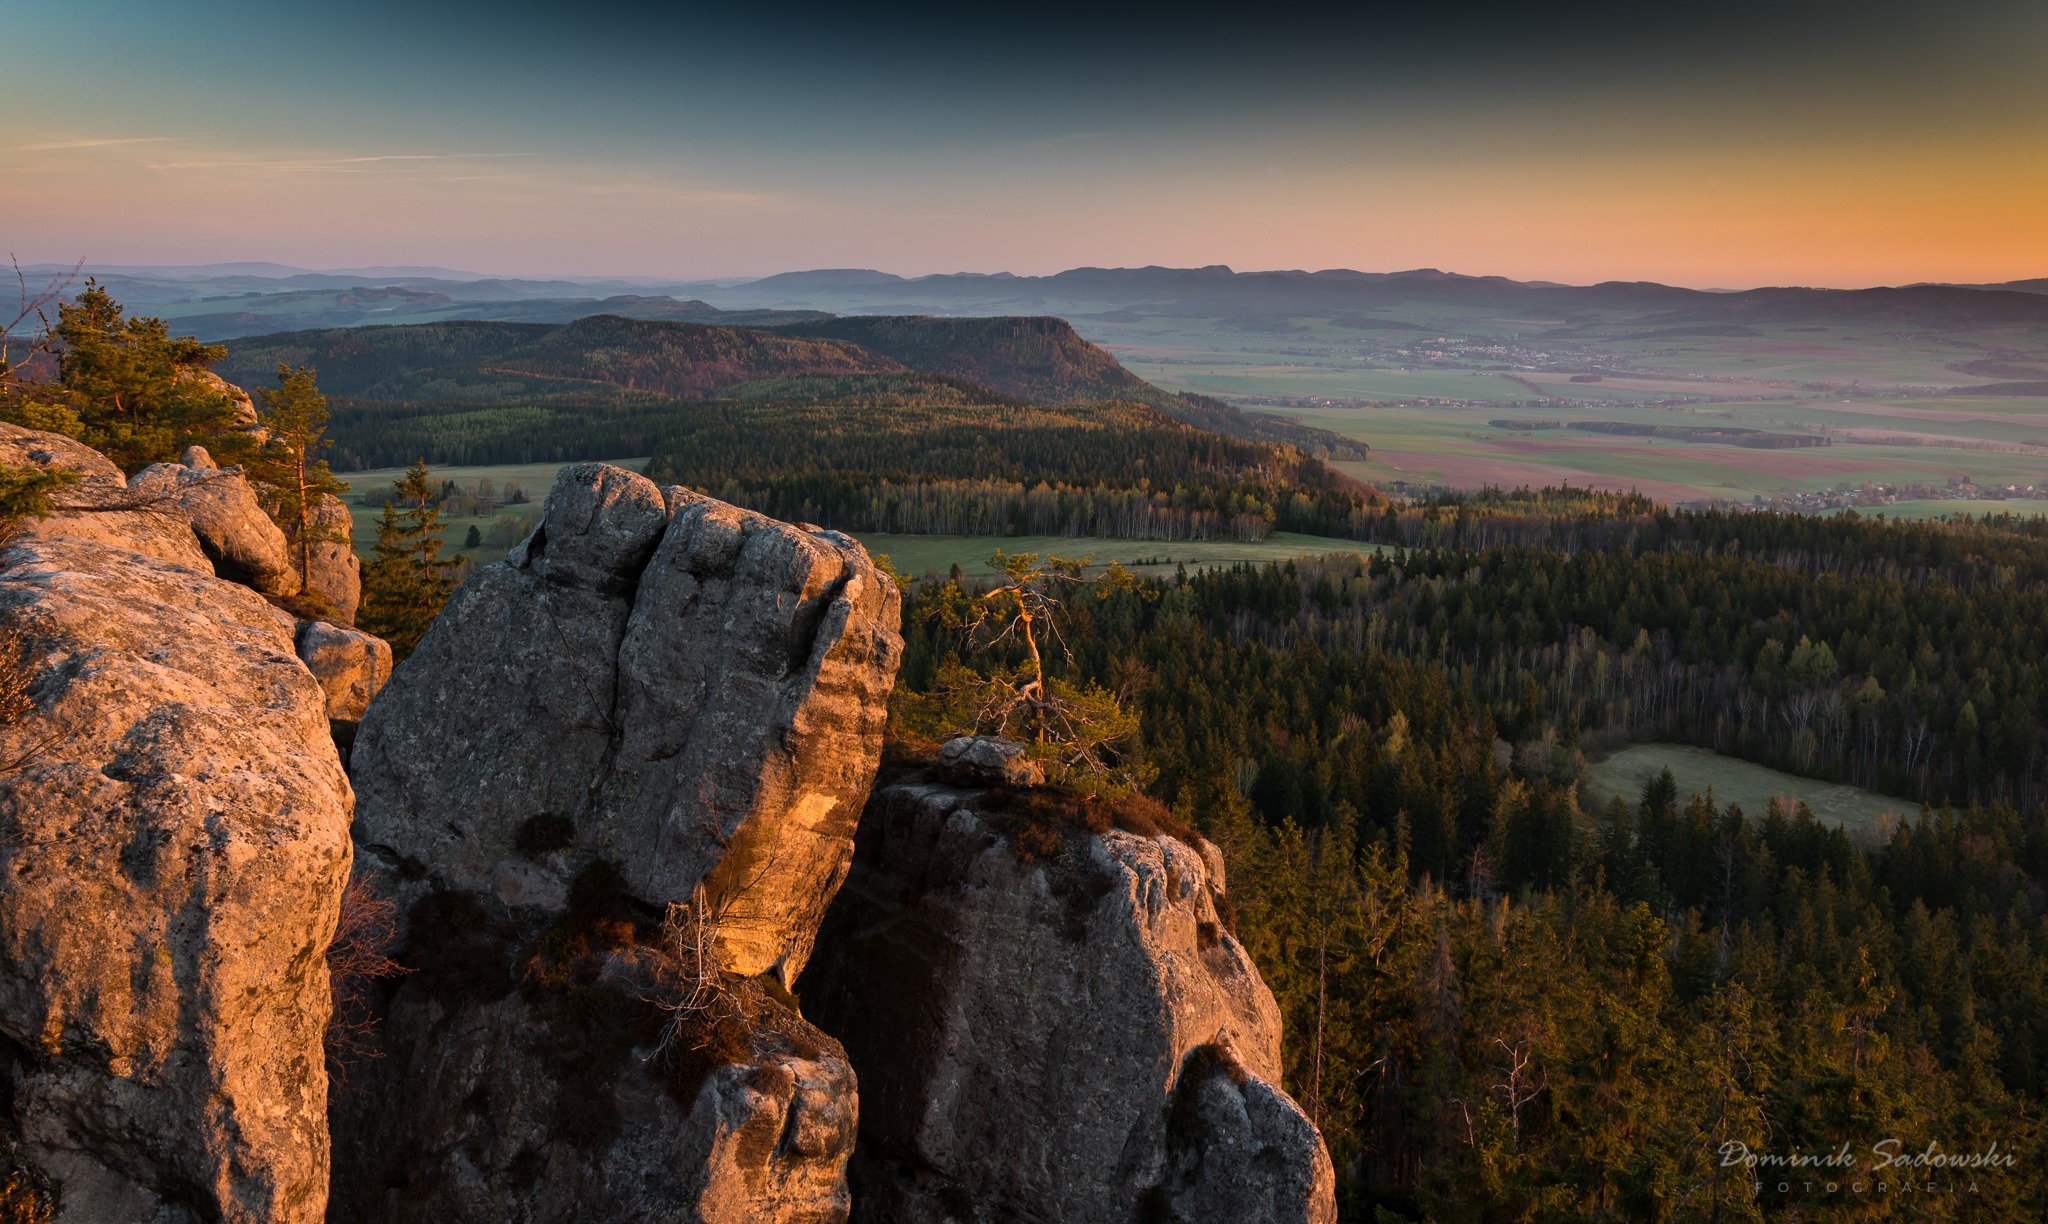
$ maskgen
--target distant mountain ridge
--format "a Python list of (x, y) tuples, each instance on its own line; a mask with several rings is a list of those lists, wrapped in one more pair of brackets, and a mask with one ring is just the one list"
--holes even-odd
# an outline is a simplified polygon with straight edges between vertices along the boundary
[[(1084, 324), (1154, 318), (1254, 319), (1268, 330), (1294, 318), (1344, 320), (1343, 326), (1371, 329), (1418, 317), (1454, 320), (1462, 310), (1524, 320), (1537, 329), (1577, 327), (1599, 315), (1643, 329), (1674, 326), (1740, 326), (1748, 323), (1871, 324), (1933, 331), (1989, 326), (2048, 326), (2048, 277), (1979, 285), (1929, 284), (1851, 289), (1779, 286), (1734, 290), (1698, 290), (1639, 280), (1573, 285), (1419, 268), (1383, 273), (1348, 269), (1237, 271), (1229, 267), (1079, 267), (1044, 276), (965, 272), (906, 277), (874, 269), (836, 268), (786, 272), (750, 280), (478, 277), (437, 268), (380, 268), (319, 272), (266, 263), (194, 267), (87, 267), (133, 310), (156, 314), (206, 340), (318, 327), (431, 322), (457, 318), (558, 322), (599, 313), (743, 326), (822, 321), (827, 315), (1056, 316)], [(31, 276), (68, 272), (35, 264)]]

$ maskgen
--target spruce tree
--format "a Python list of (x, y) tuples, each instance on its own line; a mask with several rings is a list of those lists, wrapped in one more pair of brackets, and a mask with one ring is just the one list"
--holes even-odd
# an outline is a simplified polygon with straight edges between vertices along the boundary
[(419, 642), (447, 600), (455, 584), (452, 572), (461, 564), (460, 559), (443, 559), (439, 508), (433, 503), (427, 468), (421, 459), (394, 486), (405, 507), (401, 512), (389, 500), (385, 503), (371, 560), (363, 572), (363, 606), (358, 619), (361, 627), (388, 640), (397, 659), (404, 659)]
[(346, 542), (347, 536), (338, 530), (316, 526), (311, 516), (321, 497), (346, 492), (349, 486), (332, 474), (325, 460), (314, 457), (330, 443), (325, 434), (328, 417), (325, 397), (317, 389), (314, 371), (306, 367), (293, 368), (279, 364), (277, 390), (260, 391), (260, 421), (266, 435), (260, 449), (247, 465), (250, 477), (260, 490), (266, 510), (295, 543), (295, 560), (303, 583), (310, 580), (310, 557), (313, 543)]

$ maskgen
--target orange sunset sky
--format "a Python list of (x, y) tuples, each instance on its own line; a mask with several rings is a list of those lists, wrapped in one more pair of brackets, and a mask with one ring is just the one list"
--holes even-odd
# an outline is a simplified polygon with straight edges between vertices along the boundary
[(170, 264), (265, 259), (312, 267), (427, 264), (506, 274), (741, 276), (816, 266), (871, 266), (906, 274), (964, 270), (1042, 273), (1085, 264), (1392, 269), (1420, 266), (1570, 282), (1641, 278), (1702, 287), (2006, 280), (2048, 272), (2048, 5), (1737, 5), (1714, 15), (1647, 17), (1622, 6), (1561, 6), (1550, 19), (1481, 6), (1462, 25), (1370, 14), (1343, 23), (1173, 29), (1136, 17), (1021, 32), (994, 18), (835, 27), (833, 15), (758, 26), (667, 7), (605, 5), (574, 21), (539, 6), (370, 6), (317, 14), (222, 2), (187, 11), (83, 0), (67, 5), (0, 6), (19, 48), (0, 86), (10, 130), (0, 153), (0, 240), (25, 261)]

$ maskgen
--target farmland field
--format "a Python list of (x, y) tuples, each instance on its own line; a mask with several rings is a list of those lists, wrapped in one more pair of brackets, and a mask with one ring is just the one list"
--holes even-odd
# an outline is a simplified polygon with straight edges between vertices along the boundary
[[(1369, 461), (1338, 465), (1359, 479), (1394, 486), (1570, 483), (1617, 490), (1636, 489), (1667, 502), (1768, 500), (1877, 483), (1900, 487), (1900, 500), (1942, 496), (1955, 482), (2048, 489), (2048, 400), (1946, 397), (1851, 400), (1817, 398), (1663, 405), (1620, 403), (1575, 406), (1407, 405), (1266, 409), (1367, 443), (1374, 449)], [(1583, 422), (1638, 427), (1754, 430), (1825, 437), (1827, 445), (1777, 449), (1616, 434), (1564, 426)], [(1996, 509), (1991, 503), (1960, 503), (1951, 509)]]
[(1739, 804), (1747, 816), (1762, 818), (1772, 798), (1804, 801), (1821, 821), (1839, 826), (1860, 842), (1871, 844), (1886, 839), (1899, 820), (1917, 815), (1917, 805), (1854, 787), (1806, 779), (1695, 747), (1662, 743), (1632, 744), (1592, 765), (1587, 799), (1602, 806), (1614, 795), (1634, 803), (1646, 782), (1663, 769), (1670, 768), (1681, 796), (1710, 791), (1720, 805)]
[[(1370, 444), (1373, 458), (1345, 469), (1354, 476), (1394, 488), (1569, 483), (1645, 493), (1670, 502), (1765, 501), (1805, 510), (1876, 501), (1940, 499), (1961, 484), (2048, 488), (2048, 396), (1971, 396), (1970, 389), (1999, 380), (1969, 362), (1993, 351), (2040, 363), (2048, 354), (2038, 336), (2001, 329), (1918, 334), (1874, 324), (1758, 325), (1731, 335), (1641, 326), (1619, 318), (1507, 319), (1420, 301), (1349, 320), (1312, 317), (1073, 319), (1081, 333), (1108, 348), (1131, 370), (1162, 386), (1217, 396), (1246, 409), (1287, 415)], [(1492, 421), (1597, 422), (1613, 425), (1743, 429), (1806, 435), (1829, 445), (1776, 449), (1567, 429), (1501, 429)]]

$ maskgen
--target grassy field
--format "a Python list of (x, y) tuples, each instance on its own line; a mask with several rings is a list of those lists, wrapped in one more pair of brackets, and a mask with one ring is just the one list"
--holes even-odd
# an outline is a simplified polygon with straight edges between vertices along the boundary
[[(452, 479), (463, 492), (475, 493), (480, 481), (489, 478), (502, 498), (515, 484), (528, 500), (523, 504), (502, 505), (494, 514), (445, 517), (444, 555), (464, 557), (479, 565), (497, 559), (530, 529), (556, 473), (565, 464), (545, 463), (485, 466), (429, 466), (435, 486)], [(343, 498), (352, 515), (352, 542), (358, 554), (367, 557), (374, 542), (384, 500), (391, 495), (391, 484), (403, 474), (403, 469), (382, 469), (339, 474), (351, 487)], [(616, 465), (638, 471), (647, 463), (647, 456), (610, 460)], [(475, 548), (462, 547), (470, 527), (476, 527), (484, 542)], [(493, 528), (502, 542), (493, 542)]]
[[(2048, 488), (2048, 397), (1971, 397), (1966, 389), (1995, 379), (1954, 367), (1993, 350), (2019, 361), (2048, 362), (2048, 347), (2038, 335), (2011, 332), (1906, 334), (1878, 325), (1755, 325), (1747, 335), (1719, 336), (1648, 327), (1627, 318), (1510, 319), (1420, 301), (1378, 309), (1384, 327), (1302, 316), (1222, 319), (1158, 318), (1073, 319), (1084, 336), (1110, 349), (1129, 369), (1162, 386), (1219, 396), (1249, 410), (1280, 413), (1367, 442), (1375, 454), (1347, 472), (1377, 484), (1466, 486), (1559, 483), (1639, 491), (1669, 502), (1769, 500), (1854, 489), (1865, 483), (1945, 488), (1953, 481)], [(1565, 430), (1513, 431), (1490, 426), (1497, 418), (1728, 427), (1829, 436), (1827, 447), (1773, 450)]]
[[(1642, 492), (1669, 502), (1766, 499), (1858, 487), (1866, 483), (1944, 488), (1957, 481), (2048, 489), (2048, 399), (1926, 398), (1806, 399), (1675, 405), (1620, 403), (1543, 408), (1461, 405), (1250, 409), (1277, 413), (1369, 443), (1374, 452), (1366, 463), (1340, 465), (1347, 473), (1376, 484), (1445, 485), (1456, 487), (1559, 483)], [(1829, 446), (1765, 449), (1562, 428), (1515, 428), (1519, 423), (1579, 421), (1691, 428), (1735, 428), (1799, 434), (1828, 433)]]
[(1720, 805), (1739, 804), (1750, 817), (1762, 817), (1773, 797), (1805, 801), (1821, 821), (1840, 826), (1860, 843), (1871, 844), (1887, 839), (1899, 820), (1917, 816), (1918, 805), (1849, 786), (1813, 781), (1695, 747), (1651, 742), (1629, 746), (1592, 765), (1588, 800), (1603, 805), (1615, 794), (1634, 803), (1647, 780), (1669, 767), (1683, 796), (1710, 791)]
[(1038, 553), (1078, 559), (1086, 556), (1095, 568), (1118, 562), (1131, 571), (1167, 575), (1184, 563), (1190, 570), (1245, 562), (1262, 563), (1306, 555), (1340, 552), (1375, 552), (1376, 546), (1353, 541), (1281, 532), (1261, 542), (1209, 541), (1166, 542), (1042, 536), (997, 537), (864, 533), (859, 537), (869, 552), (887, 555), (898, 572), (912, 577), (932, 572), (943, 573), (956, 563), (968, 574), (986, 574), (991, 553), (999, 548), (1008, 553)]
[[(998, 547), (1009, 553), (1035, 552), (1073, 558), (1087, 557), (1096, 568), (1117, 562), (1132, 570), (1169, 575), (1181, 563), (1192, 569), (1243, 562), (1261, 563), (1309, 554), (1375, 551), (1375, 546), (1354, 541), (1280, 532), (1261, 542), (1209, 541), (1163, 542), (1041, 536), (1001, 537), (866, 533), (859, 537), (871, 553), (887, 554), (900, 573), (918, 577), (929, 571), (945, 572), (957, 562), (967, 574), (987, 574), (989, 556)], [(501, 497), (516, 483), (529, 500), (525, 504), (501, 506), (493, 515), (447, 515), (444, 554), (466, 557), (478, 565), (497, 559), (530, 528), (561, 463), (428, 468), (435, 485), (452, 479), (461, 491), (474, 494), (481, 480), (490, 479)], [(360, 555), (369, 555), (384, 500), (402, 468), (343, 473), (352, 490), (344, 497), (353, 518), (353, 543)], [(462, 547), (470, 527), (476, 526), (485, 541), (477, 548)], [(646, 464), (645, 456), (610, 461), (636, 471)], [(502, 542), (491, 542), (494, 525)]]

